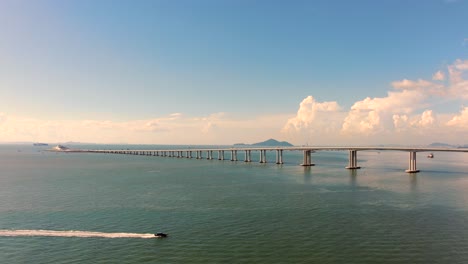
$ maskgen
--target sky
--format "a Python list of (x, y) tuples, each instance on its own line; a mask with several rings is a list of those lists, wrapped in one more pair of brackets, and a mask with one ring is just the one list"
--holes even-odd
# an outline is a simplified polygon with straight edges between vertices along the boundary
[(227, 145), (237, 143), (253, 143), (272, 138), (298, 145), (372, 145), (379, 144), (422, 145), (438, 142), (468, 145), (468, 0), (361, 0), (293, 1), (273, 0), (98, 0), (0, 0), (0, 142), (86, 142), (95, 143)]

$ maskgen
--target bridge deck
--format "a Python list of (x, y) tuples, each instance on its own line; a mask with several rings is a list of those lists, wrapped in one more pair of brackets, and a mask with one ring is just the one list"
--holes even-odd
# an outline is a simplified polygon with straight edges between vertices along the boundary
[(361, 169), (357, 164), (357, 151), (400, 151), (409, 152), (409, 167), (405, 172), (412, 173), (420, 172), (416, 166), (416, 152), (463, 152), (468, 153), (468, 148), (438, 148), (416, 147), (356, 147), (350, 146), (344, 147), (328, 146), (316, 147), (304, 146), (302, 147), (242, 147), (238, 148), (234, 147), (224, 148), (196, 148), (162, 149), (152, 150), (148, 149), (132, 150), (129, 149), (125, 150), (121, 149), (99, 150), (60, 149), (56, 150), (53, 149), (49, 151), (66, 152), (93, 153), (125, 154), (158, 156), (169, 157), (184, 157), (184, 152), (186, 158), (194, 158), (191, 153), (195, 153), (195, 159), (203, 159), (202, 154), (206, 152), (206, 159), (214, 159), (213, 152), (218, 152), (217, 160), (225, 160), (224, 152), (231, 152), (231, 161), (238, 161), (237, 152), (245, 152), (245, 162), (251, 162), (251, 151), (258, 151), (260, 154), (259, 163), (266, 163), (266, 151), (276, 151), (276, 164), (283, 164), (283, 158), (282, 156), (284, 151), (303, 151), (303, 161), (302, 166), (315, 166), (312, 162), (311, 153), (318, 151), (349, 151), (349, 159), (347, 169)]

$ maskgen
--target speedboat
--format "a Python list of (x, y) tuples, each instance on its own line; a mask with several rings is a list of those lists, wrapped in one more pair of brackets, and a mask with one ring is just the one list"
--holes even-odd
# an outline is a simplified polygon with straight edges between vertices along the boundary
[(163, 233), (155, 233), (154, 236), (158, 238), (164, 238), (168, 236), (167, 234)]
[(427, 158), (434, 158), (433, 152), (432, 154), (431, 152), (428, 156), (427, 154)]

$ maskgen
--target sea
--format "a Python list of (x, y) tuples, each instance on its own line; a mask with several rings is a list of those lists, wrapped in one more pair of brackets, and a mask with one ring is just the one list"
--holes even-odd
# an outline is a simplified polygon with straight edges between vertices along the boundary
[[(468, 153), (454, 153), (434, 152), (434, 158), (426, 158), (427, 153), (417, 153), (419, 174), (407, 174), (409, 153), (400, 151), (358, 151), (358, 170), (347, 170), (348, 152), (320, 151), (312, 154), (313, 167), (301, 166), (302, 152), (284, 151), (284, 164), (275, 165), (275, 152), (267, 152), (267, 163), (259, 163), (259, 153), (252, 151), (252, 163), (243, 162), (243, 153), (239, 151), (239, 161), (230, 161), (229, 152), (225, 160), (89, 153), (61, 153), (45, 151), (52, 146), (12, 145), (0, 145), (0, 263), (270, 263), (468, 263)], [(187, 148), (187, 146), (127, 145), (82, 145), (69, 147), (89, 149), (150, 149)], [(168, 234), (168, 238), (154, 238), (156, 231)]]

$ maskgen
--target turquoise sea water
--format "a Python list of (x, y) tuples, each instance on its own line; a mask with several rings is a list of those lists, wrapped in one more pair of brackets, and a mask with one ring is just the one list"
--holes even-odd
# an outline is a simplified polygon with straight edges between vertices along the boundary
[[(268, 163), (261, 165), (255, 152), (252, 163), (146, 156), (43, 152), (45, 148), (22, 145), (2, 145), (0, 149), (0, 263), (468, 263), (468, 153), (435, 153), (435, 159), (427, 159), (423, 153), (418, 154), (418, 174), (407, 174), (408, 152), (358, 152), (358, 163), (363, 169), (352, 171), (344, 169), (347, 164), (347, 152), (319, 152), (312, 155), (315, 167), (301, 167), (302, 153), (286, 152), (283, 165), (274, 164), (274, 153), (268, 153)], [(164, 231), (170, 235), (167, 239), (156, 239), (113, 237), (115, 233), (147, 234)], [(60, 232), (55, 236), (15, 236), (16, 230), (52, 230)], [(72, 230), (81, 231), (83, 235), (100, 231), (101, 237), (66, 236)], [(122, 146), (90, 146), (94, 148), (122, 148)], [(159, 148), (156, 146), (124, 146), (132, 148)]]

